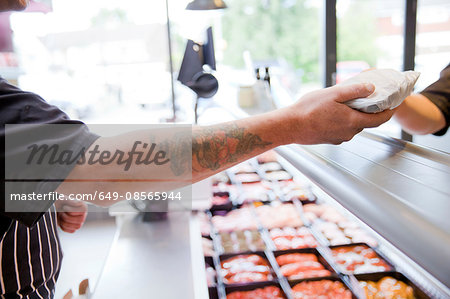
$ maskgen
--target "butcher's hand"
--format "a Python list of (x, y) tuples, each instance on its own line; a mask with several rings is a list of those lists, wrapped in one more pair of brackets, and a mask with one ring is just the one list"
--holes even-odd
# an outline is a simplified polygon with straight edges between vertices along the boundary
[(86, 218), (87, 214), (87, 206), (85, 202), (79, 201), (63, 200), (65, 201), (58, 201), (55, 203), (57, 210), (57, 221), (60, 228), (65, 232), (69, 233), (73, 233), (82, 227)]
[(289, 107), (285, 113), (291, 121), (286, 121), (288, 130), (291, 134), (290, 143), (310, 144), (329, 143), (334, 144), (338, 144), (351, 139), (365, 128), (369, 128), (376, 127), (387, 121), (392, 117), (394, 110), (388, 110), (378, 113), (366, 113), (355, 110), (347, 106), (344, 102), (354, 99), (367, 97), (374, 91), (375, 87), (371, 84), (354, 84), (346, 86), (337, 85), (329, 88), (323, 89), (306, 94), (296, 103)]

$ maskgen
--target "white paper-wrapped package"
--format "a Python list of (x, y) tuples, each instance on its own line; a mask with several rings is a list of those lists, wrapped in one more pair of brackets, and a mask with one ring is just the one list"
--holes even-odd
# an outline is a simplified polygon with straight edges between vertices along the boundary
[(365, 71), (341, 83), (341, 85), (349, 85), (357, 83), (371, 83), (375, 85), (375, 91), (369, 96), (365, 98), (360, 98), (344, 102), (350, 107), (368, 113), (377, 113), (389, 109), (393, 109), (400, 105), (404, 99), (412, 93), (415, 84), (420, 74), (419, 72), (411, 71), (399, 72), (392, 69), (375, 69), (373, 70)]

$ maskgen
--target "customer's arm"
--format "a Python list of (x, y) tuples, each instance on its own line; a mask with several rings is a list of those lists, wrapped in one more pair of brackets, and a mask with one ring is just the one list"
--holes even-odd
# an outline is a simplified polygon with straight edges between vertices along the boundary
[[(132, 151), (132, 147), (136, 140), (141, 141), (149, 140), (149, 136), (158, 144), (168, 144), (170, 162), (163, 165), (144, 165), (135, 163), (125, 172), (123, 166), (116, 163), (109, 163), (105, 165), (84, 163), (75, 167), (65, 181), (59, 187), (57, 191), (61, 193), (93, 193), (97, 191), (107, 191), (123, 193), (133, 191), (158, 191), (167, 190), (196, 182), (279, 145), (294, 143), (307, 144), (329, 143), (336, 144), (349, 140), (364, 128), (377, 126), (388, 120), (394, 114), (391, 110), (376, 114), (367, 114), (352, 109), (341, 103), (351, 99), (369, 96), (373, 90), (373, 85), (358, 84), (350, 86), (337, 86), (309, 93), (292, 106), (267, 113), (227, 123), (210, 126), (194, 126), (190, 135), (176, 136), (168, 130), (144, 130), (110, 138), (99, 138), (89, 149), (98, 146), (98, 150), (112, 152), (120, 150), (126, 153)], [(191, 156), (186, 160), (186, 151)]]
[(421, 94), (414, 94), (407, 97), (403, 103), (398, 108), (395, 114), (395, 118), (400, 124), (405, 131), (411, 134), (415, 134), (422, 135), (434, 133), (445, 127), (446, 123), (445, 118), (441, 110), (431, 101), (425, 96)]
[(404, 102), (399, 106), (394, 116), (401, 125), (404, 130), (412, 134), (433, 134), (439, 136), (444, 135), (448, 128), (450, 121), (450, 63), (441, 72), (438, 80), (426, 88), (419, 94), (414, 94), (406, 98)]

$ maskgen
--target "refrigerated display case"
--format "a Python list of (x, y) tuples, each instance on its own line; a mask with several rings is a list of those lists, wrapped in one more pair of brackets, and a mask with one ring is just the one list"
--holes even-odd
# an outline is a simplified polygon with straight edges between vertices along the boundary
[[(379, 282), (384, 277), (392, 277), (409, 285), (417, 298), (450, 298), (450, 253), (448, 249), (450, 245), (450, 159), (448, 154), (419, 146), (399, 140), (364, 132), (349, 142), (338, 146), (324, 145), (303, 146), (293, 145), (280, 147), (275, 150), (279, 155), (278, 160), (283, 169), (304, 185), (309, 185), (303, 195), (290, 198), (282, 191), (284, 182), (290, 179), (283, 174), (278, 174), (280, 180), (270, 187), (266, 197), (256, 196), (243, 207), (242, 195), (229, 199), (234, 208), (217, 209), (214, 205), (207, 213), (210, 217), (212, 226), (211, 236), (216, 251), (213, 260), (217, 275), (216, 287), (209, 288), (210, 298), (225, 298), (235, 291), (235, 296), (257, 296), (251, 290), (260, 290), (258, 294), (275, 292), (268, 287), (279, 287), (286, 298), (295, 298), (293, 290), (296, 284), (322, 280), (341, 281), (343, 286), (351, 290), (354, 297), (365, 298), (364, 292), (359, 281)], [(237, 230), (247, 233), (257, 228), (266, 244), (264, 256), (272, 270), (272, 278), (253, 278), (244, 271), (242, 281), (230, 285), (229, 272), (224, 267), (224, 260), (230, 257), (229, 248), (234, 248), (232, 256), (255, 254), (262, 256), (262, 251), (253, 250), (246, 245), (240, 250), (241, 239), (228, 236), (229, 231), (235, 234)], [(282, 269), (277, 261), (278, 256), (291, 253), (306, 254), (314, 251), (319, 257), (312, 266), (322, 264), (326, 273), (314, 278), (298, 277), (291, 279), (283, 275), (294, 268)], [(239, 194), (249, 188), (241, 186), (254, 184), (260, 181), (254, 175), (258, 175), (263, 182), (266, 178), (261, 166), (255, 159), (227, 172), (232, 183), (241, 185)], [(366, 260), (362, 266), (350, 264), (348, 272), (335, 255), (335, 251), (356, 245), (362, 250), (373, 250), (374, 262), (386, 261), (384, 269), (381, 264), (369, 265)], [(290, 248), (285, 241), (277, 239), (285, 233), (281, 228), (291, 226), (309, 230), (318, 243), (312, 245), (307, 242), (297, 241), (297, 248)], [(299, 212), (300, 224), (293, 219), (284, 221), (276, 216), (284, 213), (277, 208), (270, 212), (260, 212), (261, 207), (272, 206), (278, 201), (278, 205), (292, 205)], [(237, 212), (249, 208), (258, 222), (256, 226), (248, 221), (243, 226)], [(335, 215), (325, 215), (326, 221), (319, 214), (310, 216), (321, 204), (336, 211)], [(337, 234), (333, 227), (340, 229), (344, 237), (328, 238)], [(355, 232), (354, 224), (365, 233)], [(280, 171), (272, 165), (268, 168), (274, 172)], [(291, 237), (298, 232), (289, 228)], [(235, 244), (231, 246), (227, 243), (231, 238)], [(243, 263), (252, 257), (244, 256)], [(352, 251), (352, 260), (358, 260)], [(253, 171), (248, 165), (256, 166)], [(278, 180), (268, 180), (273, 183)]]
[[(299, 292), (309, 288), (334, 290), (345, 298), (365, 298), (360, 281), (375, 284), (384, 282), (387, 276), (409, 285), (416, 298), (450, 298), (450, 250), (450, 159), (448, 154), (394, 139), (363, 132), (349, 142), (338, 146), (324, 145), (303, 146), (291, 145), (277, 148), (275, 153), (259, 156), (227, 170), (212, 179), (212, 206), (204, 211), (169, 212), (167, 220), (150, 224), (141, 222), (139, 217), (127, 215), (122, 221), (101, 277), (95, 289), (93, 298), (129, 297), (140, 298), (147, 296), (161, 298), (223, 298), (247, 294), (250, 298), (268, 293), (270, 298), (295, 298), (293, 289)], [(349, 263), (345, 259), (345, 252), (349, 246), (354, 249)], [(305, 264), (295, 264), (298, 259), (313, 258)], [(254, 275), (252, 267), (258, 269), (259, 275)], [(237, 258), (239, 263), (231, 263)]]

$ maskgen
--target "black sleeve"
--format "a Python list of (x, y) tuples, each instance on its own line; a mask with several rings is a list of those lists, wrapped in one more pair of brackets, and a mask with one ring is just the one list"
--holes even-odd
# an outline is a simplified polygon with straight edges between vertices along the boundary
[(428, 98), (432, 102), (440, 109), (444, 116), (446, 123), (445, 127), (439, 131), (434, 133), (434, 135), (439, 136), (444, 135), (447, 131), (449, 127), (450, 123), (450, 63), (445, 69), (441, 71), (439, 79), (434, 83), (429, 86), (420, 93)]
[(59, 185), (70, 172), (76, 164), (76, 160), (71, 163), (64, 164), (58, 163), (43, 163), (39, 165), (26, 163), (31, 145), (39, 146), (57, 144), (61, 151), (67, 150), (71, 152), (78, 153), (86, 150), (99, 137), (89, 131), (86, 125), (79, 121), (72, 120), (63, 112), (56, 107), (49, 104), (36, 94), (23, 91), (7, 83), (4, 79), (0, 78), (0, 113), (2, 126), (0, 132), (1, 147), (0, 152), (3, 172), (2, 179), (2, 205), (0, 213), (2, 226), (6, 219), (17, 220), (28, 226), (32, 226), (39, 220), (43, 213), (51, 207), (53, 200), (25, 201), (12, 202), (9, 194), (47, 194), (57, 189)]

